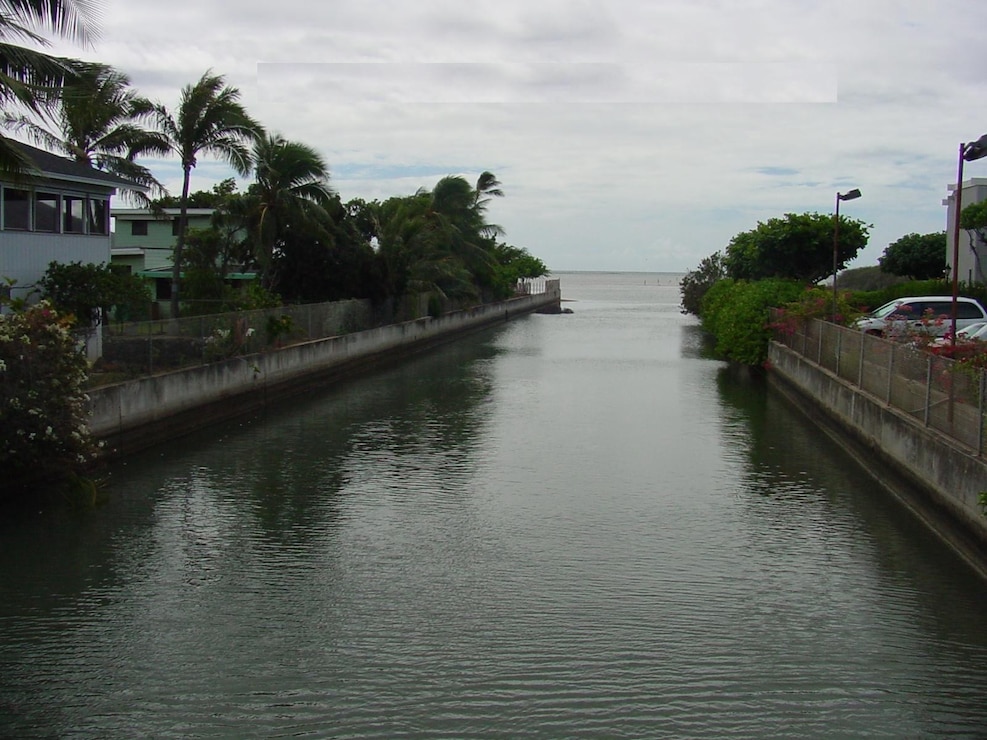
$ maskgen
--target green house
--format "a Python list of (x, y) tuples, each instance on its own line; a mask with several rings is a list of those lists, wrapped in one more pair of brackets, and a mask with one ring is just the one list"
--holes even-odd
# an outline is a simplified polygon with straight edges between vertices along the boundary
[[(130, 273), (140, 276), (153, 283), (154, 317), (164, 317), (168, 315), (171, 296), (173, 257), (178, 234), (180, 209), (170, 208), (156, 210), (132, 208), (115, 208), (110, 211), (114, 223), (111, 251), (111, 264), (125, 266)], [(214, 208), (188, 208), (186, 214), (188, 229), (206, 229), (210, 227)], [(257, 278), (254, 272), (234, 272), (226, 275), (227, 280), (248, 281)]]

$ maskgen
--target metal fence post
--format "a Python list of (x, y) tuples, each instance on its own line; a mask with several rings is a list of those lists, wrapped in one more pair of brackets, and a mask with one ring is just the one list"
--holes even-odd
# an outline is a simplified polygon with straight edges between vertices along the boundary
[(933, 359), (931, 354), (927, 359), (927, 369), (925, 395), (924, 420), (924, 426), (928, 427), (930, 418), (931, 395)]
[(889, 353), (889, 358), (887, 372), (886, 401), (886, 405), (891, 405), (891, 400), (893, 380), (893, 372), (896, 347), (892, 346)]
[(978, 440), (978, 456), (982, 456), (984, 451), (984, 425), (985, 403), (985, 391), (987, 391), (987, 372), (981, 370), (979, 376), (979, 417)]
[(843, 332), (839, 328), (834, 326), (835, 331), (836, 329), (836, 346), (835, 373), (838, 377), (842, 377), (841, 370), (842, 342)]
[(865, 353), (867, 341), (867, 335), (861, 332), (859, 348), (858, 377), (857, 386), (862, 389), (863, 387), (863, 377), (864, 371)]

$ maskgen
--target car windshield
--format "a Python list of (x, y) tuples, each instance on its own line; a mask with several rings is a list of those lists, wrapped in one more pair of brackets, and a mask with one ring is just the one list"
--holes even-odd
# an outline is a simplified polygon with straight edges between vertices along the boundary
[(987, 339), (987, 323), (980, 323), (969, 326), (961, 332), (957, 332), (958, 335), (962, 333), (966, 339), (974, 339), (982, 341)]
[[(872, 318), (884, 318), (895, 312), (898, 307), (902, 305), (902, 301), (892, 301), (880, 307), (870, 314)], [(905, 306), (902, 311), (908, 310), (911, 307)]]

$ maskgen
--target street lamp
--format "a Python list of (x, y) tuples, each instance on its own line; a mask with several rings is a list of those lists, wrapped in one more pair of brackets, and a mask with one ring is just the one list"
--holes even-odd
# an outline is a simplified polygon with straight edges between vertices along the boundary
[(954, 193), (954, 226), (952, 264), (952, 294), (951, 317), (951, 346), (955, 347), (956, 333), (958, 285), (959, 234), (962, 197), (962, 182), (964, 161), (973, 161), (987, 156), (987, 133), (973, 143), (960, 143), (959, 148), (957, 184)]
[(855, 188), (844, 194), (837, 192), (834, 222), (833, 259), (833, 293), (832, 322), (836, 322), (838, 296), (837, 291), (838, 251), (839, 209), (841, 201), (852, 200), (861, 197), (861, 191)]

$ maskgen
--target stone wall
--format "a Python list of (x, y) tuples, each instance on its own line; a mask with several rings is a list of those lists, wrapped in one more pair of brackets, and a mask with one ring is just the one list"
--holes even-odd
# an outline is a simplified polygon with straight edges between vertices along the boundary
[(987, 462), (976, 453), (846, 382), (785, 346), (772, 341), (769, 351), (769, 380), (838, 441), (894, 495), (951, 545), (981, 573), (987, 575), (987, 520), (979, 502), (980, 493), (987, 490)]
[(470, 332), (532, 312), (557, 313), (561, 299), (559, 281), (549, 281), (546, 292), (478, 306), (471, 309), (298, 344), (275, 351), (244, 356), (95, 389), (90, 392), (90, 431), (101, 440), (108, 455), (119, 454), (153, 444), (209, 423), (264, 406), (278, 398), (303, 391), (307, 386), (350, 373), (369, 364), (415, 352)]

